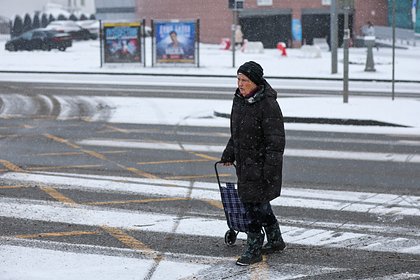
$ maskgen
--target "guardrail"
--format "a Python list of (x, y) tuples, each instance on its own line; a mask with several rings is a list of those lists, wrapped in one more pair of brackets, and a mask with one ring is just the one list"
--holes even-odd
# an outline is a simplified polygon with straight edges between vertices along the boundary
[[(402, 44), (412, 45), (416, 46), (416, 39), (415, 35), (414, 30), (399, 28), (395, 28), (395, 34), (396, 40), (400, 42)], [(387, 40), (392, 41), (393, 37), (392, 32), (392, 27), (384, 26), (375, 26), (375, 37), (378, 39), (383, 40)]]

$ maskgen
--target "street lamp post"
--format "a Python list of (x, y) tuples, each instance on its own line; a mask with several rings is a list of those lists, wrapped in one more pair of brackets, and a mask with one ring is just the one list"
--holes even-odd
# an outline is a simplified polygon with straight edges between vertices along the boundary
[(392, 3), (392, 100), (394, 100), (395, 96), (395, 42), (396, 38), (395, 29), (396, 25), (395, 20), (396, 20), (395, 15), (396, 5), (395, 0), (393, 0)]
[(349, 13), (350, 7), (348, 2), (346, 0), (346, 3), (344, 7), (344, 39), (343, 60), (343, 101), (344, 103), (348, 103), (349, 88), (349, 43), (350, 39), (349, 18)]
[(331, 73), (335, 75), (338, 71), (337, 70), (338, 60), (337, 56), (338, 40), (338, 5), (337, 0), (331, 0), (330, 13), (330, 38), (331, 60)]
[(236, 6), (232, 11), (233, 21), (232, 28), (231, 26), (232, 34), (232, 41), (231, 39), (232, 45), (231, 43), (232, 49), (232, 67), (235, 68), (235, 58), (236, 44), (235, 31), (237, 23), (236, 16), (237, 18), (236, 11)]
[(237, 21), (238, 11), (243, 10), (244, 0), (230, 0), (229, 3), (229, 8), (232, 9), (232, 15), (233, 19), (232, 28), (232, 41), (231, 39), (232, 45), (231, 43), (232, 49), (232, 67), (235, 68), (235, 54), (236, 48), (235, 33), (237, 26)]

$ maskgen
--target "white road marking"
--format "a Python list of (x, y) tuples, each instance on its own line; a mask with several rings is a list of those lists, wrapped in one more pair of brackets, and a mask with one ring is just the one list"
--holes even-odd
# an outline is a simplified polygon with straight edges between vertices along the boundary
[[(144, 259), (116, 256), (110, 256), (99, 254), (92, 254), (69, 252), (38, 248), (25, 247), (6, 245), (0, 246), (0, 258), (2, 279), (36, 279), (51, 280), (60, 279), (64, 280), (83, 279), (99, 279), (103, 280), (126, 279), (145, 279), (150, 269), (154, 262), (152, 259)], [(162, 260), (153, 275), (152, 280), (166, 280), (170, 274), (172, 279), (177, 279), (191, 275), (209, 267), (208, 265), (189, 263), (187, 262)]]
[[(420, 155), (414, 154), (391, 153), (369, 152), (343, 151), (306, 149), (286, 149), (284, 156), (289, 157), (320, 158), (327, 159), (352, 160), (368, 161), (391, 162), (416, 163), (420, 163)], [(95, 146), (117, 147), (120, 148), (134, 148), (139, 149), (162, 150), (187, 151), (202, 152), (207, 152), (222, 153), (226, 146), (216, 145), (206, 145), (188, 144), (184, 143), (181, 145), (177, 143), (157, 142), (144, 142), (127, 140), (103, 139), (87, 139), (76, 142), (80, 145)]]
[[(68, 279), (66, 275), (70, 275), (72, 279), (146, 279), (141, 275), (146, 275), (153, 265), (152, 256), (140, 250), (81, 244), (76, 244), (38, 240), (23, 240), (8, 237), (0, 239), (3, 244), (0, 248), (0, 262), (6, 266), (2, 271), (6, 279), (33, 279), (34, 275), (42, 275), (43, 280), (57, 279), (57, 275), (65, 274), (59, 279)], [(244, 268), (236, 266), (233, 257), (219, 257), (161, 252), (162, 260), (158, 263), (158, 268), (151, 279), (155, 280), (162, 279), (168, 279), (168, 275), (172, 275), (170, 279), (199, 279), (218, 280), (228, 276), (240, 280), (248, 279), (253, 270), (257, 270), (259, 274), (265, 275), (265, 279), (281, 280), (294, 279), (301, 277), (327, 274), (347, 270), (347, 268), (336, 268), (295, 263), (284, 263), (280, 266), (271, 266), (260, 269), (256, 267), (249, 269), (248, 273), (244, 273)], [(118, 277), (110, 278), (114, 276), (118, 272)], [(48, 271), (47, 276), (42, 273)]]
[[(129, 230), (134, 230), (152, 232), (171, 233), (176, 223), (177, 227), (174, 233), (192, 236), (202, 236), (222, 238), (227, 230), (226, 221), (207, 217), (186, 216), (181, 219), (176, 216), (161, 214), (153, 214), (148, 212), (121, 210), (79, 205), (75, 207), (66, 206), (58, 202), (48, 202), (26, 199), (0, 198), (0, 216), (4, 217), (42, 221), (94, 226), (104, 226), (121, 228)], [(291, 226), (282, 226), (283, 235), (286, 241), (294, 244), (343, 248), (350, 248), (363, 250), (401, 253), (408, 252), (420, 256), (420, 240), (416, 238), (400, 238), (353, 232), (349, 231), (321, 229)], [(237, 238), (244, 238), (245, 234), (240, 234)]]
[[(405, 280), (409, 279), (413, 280), (420, 279), (420, 274), (406, 273), (401, 273), (397, 274), (380, 277), (368, 278), (360, 279), (363, 280)], [(354, 280), (352, 279), (347, 279), (350, 280)]]
[[(66, 188), (105, 192), (110, 191), (149, 195), (154, 195), (170, 197), (189, 197), (193, 199), (220, 200), (220, 195), (218, 185), (214, 183), (180, 181), (159, 179), (147, 179), (110, 176), (86, 175), (41, 172), (37, 173), (30, 173), (11, 172), (0, 175), (0, 179), (14, 180), (24, 182), (35, 182), (56, 185), (57, 188)], [(420, 197), (416, 196), (344, 191), (326, 190), (318, 189), (282, 188), (282, 196), (272, 201), (272, 206), (283, 206), (310, 209), (316, 209), (347, 212), (366, 213), (370, 213), (378, 215), (397, 216), (420, 216)]]

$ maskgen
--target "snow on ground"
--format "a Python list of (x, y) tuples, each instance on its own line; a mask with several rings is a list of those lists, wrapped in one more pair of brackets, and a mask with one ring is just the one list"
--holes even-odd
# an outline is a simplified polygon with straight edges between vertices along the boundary
[[(0, 51), (0, 70), (62, 71), (122, 72), (149, 73), (171, 73), (217, 75), (234, 75), (235, 71), (232, 67), (232, 52), (223, 50), (220, 45), (200, 44), (200, 67), (151, 67), (151, 44), (148, 38), (146, 42), (146, 67), (130, 65), (126, 66), (107, 66), (100, 69), (100, 62), (99, 41), (91, 41), (75, 42), (72, 47), (63, 52), (56, 50), (49, 52), (38, 51), (30, 52), (23, 51), (19, 52), (8, 52), (1, 46)], [(263, 66), (266, 76), (307, 77), (324, 77), (341, 78), (343, 73), (342, 54), (342, 49), (339, 49), (338, 74), (331, 74), (331, 55), (325, 44), (320, 44), (321, 58), (311, 58), (300, 49), (287, 49), (288, 57), (283, 57), (278, 49), (265, 49), (263, 53), (244, 53), (240, 51), (236, 51), (236, 67), (249, 60), (255, 60)], [(374, 58), (376, 62), (376, 72), (365, 72), (366, 48), (350, 48), (350, 63), (349, 68), (350, 78), (375, 79), (392, 79), (392, 48), (382, 48), (374, 51)], [(414, 61), (420, 59), (420, 47), (408, 46), (408, 49), (396, 49), (396, 63), (395, 78), (405, 80), (420, 80), (420, 70)], [(5, 42), (4, 38), (0, 42), (0, 46)]]
[[(31, 248), (5, 244), (0, 247), (0, 260), (4, 279), (56, 279), (59, 274), (61, 279), (75, 279), (74, 270), (82, 273), (85, 279), (143, 279), (154, 265), (154, 260), (89, 253), (85, 254), (65, 250), (57, 251), (44, 248)], [(391, 133), (420, 135), (420, 100), (412, 98), (398, 98), (393, 101), (389, 98), (379, 97), (350, 97), (348, 104), (343, 104), (341, 96), (325, 97), (285, 98), (280, 91), (279, 103), (286, 117), (336, 118), (374, 120), (408, 126), (410, 128), (376, 127), (364, 127), (314, 124), (286, 124), (286, 129), (334, 131), (369, 133)], [(235, 75), (236, 68), (232, 68), (232, 57), (230, 52), (221, 50), (220, 46), (203, 44), (200, 49), (200, 68), (188, 67), (150, 67), (150, 49), (146, 56), (147, 67), (135, 66), (117, 66), (100, 68), (99, 41), (77, 42), (65, 52), (23, 52), (9, 53), (0, 46), (0, 70), (53, 71), (64, 72), (79, 71), (92, 72), (151, 73), (219, 75)], [(91, 101), (105, 103), (113, 110), (109, 122), (120, 123), (144, 123), (182, 125), (229, 126), (227, 118), (214, 117), (214, 112), (229, 113), (231, 101), (217, 100), (126, 97), (114, 97), (110, 94), (106, 97), (90, 96)], [(322, 46), (322, 58), (305, 58), (300, 49), (288, 49), (288, 57), (281, 57), (279, 50), (267, 50), (262, 54), (250, 54), (237, 52), (236, 67), (248, 60), (254, 60), (263, 65), (266, 76), (324, 77), (342, 78), (342, 62), (339, 63), (339, 74), (331, 75), (330, 53)], [(112, 215), (121, 213), (98, 211), (92, 208), (72, 209), (59, 205), (33, 205), (33, 201), (27, 201), (27, 205), (15, 203), (10, 207), (10, 201), (4, 198), (0, 201), (2, 214), (13, 217), (23, 215), (40, 220), (54, 218), (61, 222), (88, 217), (93, 225), (103, 225), (104, 221), (119, 222)], [(222, 86), (234, 88), (235, 80), (231, 78), (216, 79), (202, 79), (166, 77), (120, 76), (113, 78), (97, 75), (72, 75), (72, 82), (87, 83), (108, 83), (181, 85), (193, 83), (211, 85), (216, 88)], [(346, 197), (346, 202), (354, 208), (347, 207), (345, 211), (362, 212), (371, 211), (371, 204), (355, 204), (353, 200), (359, 201), (362, 193), (328, 192), (329, 199), (317, 189), (305, 201), (297, 190), (289, 189), (285, 191), (291, 198), (280, 203), (303, 204), (307, 207), (326, 209), (344, 209), (336, 197)], [(364, 72), (366, 49), (350, 49), (350, 78), (391, 79), (391, 49), (374, 50), (377, 72)], [(86, 178), (82, 183), (59, 174), (18, 174), (8, 173), (1, 176), (39, 176), (27, 179), (50, 183), (60, 179), (82, 185), (86, 188), (101, 189), (102, 183), (109, 187), (124, 187), (124, 191), (139, 190), (139, 183), (144, 183), (146, 189), (174, 195), (174, 188), (164, 190), (164, 186), (150, 188), (146, 182), (123, 183), (121, 178), (110, 183), (111, 178)], [(289, 239), (297, 244), (320, 244), (327, 241), (332, 246), (353, 240), (354, 246), (359, 246), (361, 240), (377, 240), (383, 237), (369, 233), (337, 236), (333, 230), (312, 231), (314, 238), (304, 238), (296, 232), (306, 232), (300, 228), (291, 227), (286, 229)], [(410, 47), (406, 50), (398, 49), (396, 53), (396, 79), (420, 81), (420, 69), (416, 63), (420, 58), (420, 47)], [(208, 267), (205, 263), (194, 263), (168, 259), (161, 261), (152, 279), (166, 279), (169, 270), (174, 279), (189, 275)], [(379, 161), (420, 161), (417, 156), (399, 154), (390, 159), (389, 154), (348, 152), (345, 157)], [(41, 75), (27, 74), (13, 75), (1, 73), (0, 80), (68, 82), (70, 75)], [(385, 240), (384, 245), (361, 249), (398, 252), (402, 251), (419, 254), (418, 239), (407, 239), (404, 247), (391, 240)], [(305, 83), (273, 79), (272, 83), (279, 87), (284, 83), (290, 88), (304, 88), (330, 89), (330, 85), (317, 80)], [(223, 235), (225, 228), (224, 221), (207, 221), (198, 227), (194, 224), (196, 230), (218, 236)], [(352, 82), (349, 89), (357, 85), (358, 89), (389, 90), (390, 84), (364, 82), (360, 83)], [(316, 157), (336, 157), (331, 151), (303, 150), (307, 157), (317, 152)], [(387, 201), (395, 202), (393, 197), (386, 196), (379, 198), (375, 193), (376, 203), (381, 206)], [(214, 197), (218, 192), (204, 192), (198, 188), (195, 194), (201, 197)], [(191, 223), (183, 221), (178, 230), (191, 233)], [(419, 215), (418, 209), (409, 209), (404, 205), (398, 209), (408, 211), (407, 215)], [(79, 144), (98, 145), (98, 139), (85, 139)], [(420, 84), (410, 84), (409, 92), (420, 92)], [(326, 201), (311, 199), (314, 194), (323, 195)], [(375, 207), (376, 211), (394, 211), (394, 209), (385, 207)], [(289, 148), (287, 156), (296, 156), (297, 151)], [(70, 111), (62, 110), (60, 118), (65, 119)], [(171, 220), (163, 226), (172, 226), (173, 217), (163, 217)], [(199, 147), (195, 149), (221, 149), (221, 147)], [(137, 223), (139, 213), (131, 213)], [(26, 211), (30, 206), (35, 210), (41, 209), (45, 211)], [(128, 228), (133, 225), (121, 224), (119, 226)], [(90, 214), (80, 216), (80, 211)], [(340, 84), (336, 83), (333, 87), (338, 89)], [(155, 142), (154, 147), (163, 149)], [(338, 57), (342, 60), (342, 49)], [(293, 196), (301, 200), (296, 203)], [(384, 232), (392, 229), (384, 227)], [(209, 228), (219, 231), (213, 233)], [(60, 216), (55, 214), (61, 209)], [(116, 144), (108, 141), (108, 145)]]
[[(418, 99), (398, 98), (398, 90), (420, 94), (420, 70), (416, 63), (420, 58), (420, 44), (416, 47), (410, 46), (406, 49), (396, 49), (396, 79), (415, 80), (419, 83), (411, 83), (402, 87), (397, 84), (396, 99), (380, 97), (358, 97), (350, 96), (349, 103), (344, 104), (341, 96), (302, 98), (279, 98), (284, 115), (290, 117), (336, 118), (373, 120), (414, 127), (416, 135), (420, 127), (420, 105)], [(54, 50), (50, 52), (34, 51), (9, 52), (0, 47), (0, 70), (5, 71), (15, 70), (71, 72), (75, 71), (107, 73), (111, 72), (126, 73), (150, 73), (220, 75), (234, 76), (237, 68), (232, 68), (232, 55), (230, 51), (225, 51), (218, 45), (200, 44), (200, 68), (192, 67), (151, 67), (151, 43), (148, 37), (146, 44), (146, 67), (137, 65), (100, 67), (99, 41), (76, 42), (65, 52)], [(103, 102), (112, 104), (114, 109), (110, 122), (150, 123), (225, 126), (226, 120), (202, 118), (212, 116), (214, 112), (230, 113), (230, 102), (222, 101), (184, 100), (155, 98), (117, 98), (107, 97)], [(266, 76), (279, 77), (283, 76), (333, 78), (342, 78), (342, 49), (339, 50), (338, 74), (331, 74), (331, 56), (325, 44), (320, 44), (321, 58), (309, 58), (299, 49), (287, 49), (288, 56), (283, 58), (277, 49), (267, 49), (262, 53), (250, 53), (236, 52), (236, 66), (253, 59), (262, 65)], [(218, 87), (235, 87), (235, 79), (230, 77), (221, 79), (181, 77), (120, 76), (113, 78), (99, 75), (54, 75), (16, 74), (0, 73), (0, 80), (15, 80), (61, 82), (93, 82), (132, 84), (179, 85), (194, 84)], [(382, 48), (374, 51), (377, 72), (364, 72), (366, 53), (365, 48), (350, 48), (350, 78), (383, 79), (388, 80), (392, 78), (391, 48)], [(279, 89), (284, 83), (289, 88), (312, 88), (329, 90), (333, 89), (338, 90), (342, 89), (342, 82), (327, 83), (319, 80), (307, 81), (273, 80), (269, 83)], [(350, 82), (350, 90), (357, 90), (390, 92), (391, 83), (365, 82)], [(287, 124), (288, 129), (321, 130), (336, 130), (337, 125)], [(405, 134), (410, 129), (390, 128), (378, 128), (377, 131), (385, 133), (400, 131)], [(366, 132), (371, 128), (357, 128), (347, 126), (338, 130)], [(140, 107), (147, 110), (148, 114), (138, 114)], [(280, 97), (286, 96), (287, 92), (279, 92)]]

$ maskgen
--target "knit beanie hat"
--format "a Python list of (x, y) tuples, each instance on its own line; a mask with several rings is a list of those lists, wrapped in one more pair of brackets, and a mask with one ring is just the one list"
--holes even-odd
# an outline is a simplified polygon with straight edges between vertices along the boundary
[(253, 61), (249, 61), (240, 66), (237, 72), (238, 74), (240, 73), (246, 76), (253, 82), (257, 85), (261, 85), (264, 83), (263, 74), (263, 68), (257, 63)]

